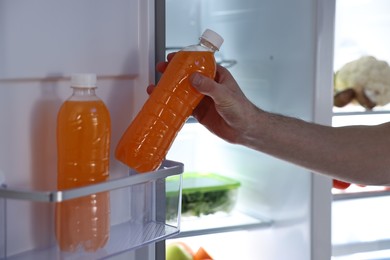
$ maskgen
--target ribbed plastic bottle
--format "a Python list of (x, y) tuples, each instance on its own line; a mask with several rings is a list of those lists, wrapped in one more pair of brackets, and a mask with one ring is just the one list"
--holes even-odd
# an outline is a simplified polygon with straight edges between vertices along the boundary
[(149, 172), (158, 169), (161, 164), (180, 129), (204, 96), (196, 90), (190, 85), (189, 76), (195, 72), (199, 72), (213, 79), (216, 73), (216, 62), (214, 56), (215, 51), (218, 51), (223, 42), (223, 38), (214, 31), (207, 29), (200, 38), (200, 42), (196, 45), (188, 46), (176, 53), (163, 74), (155, 89), (140, 111), (125, 132), (117, 145), (115, 155), (117, 159), (125, 164), (139, 173)]
[[(95, 94), (96, 84), (96, 74), (73, 74), (71, 81), (73, 93), (62, 105), (59, 111), (57, 119), (57, 148), (58, 166), (57, 185), (59, 190), (69, 189), (105, 181), (109, 176), (109, 162), (111, 127), (109, 112), (102, 100)], [(59, 247), (63, 251), (73, 252), (78, 250), (95, 251), (104, 246), (109, 238), (110, 222), (110, 200), (108, 191), (74, 199), (64, 201), (56, 204), (55, 217), (55, 232)]]

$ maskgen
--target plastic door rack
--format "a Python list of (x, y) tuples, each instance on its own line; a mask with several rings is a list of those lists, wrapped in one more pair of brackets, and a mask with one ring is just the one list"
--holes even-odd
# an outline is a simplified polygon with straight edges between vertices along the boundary
[[(119, 178), (111, 179), (105, 182), (71, 190), (39, 191), (24, 189), (18, 189), (4, 185), (0, 189), (0, 259), (90, 259), (101, 259), (150, 244), (178, 234), (180, 229), (181, 197), (183, 164), (166, 160), (159, 170), (147, 173), (123, 176)], [(47, 228), (44, 233), (38, 227), (32, 237), (40, 237), (39, 241), (32, 241), (28, 246), (24, 245), (15, 250), (8, 247), (19, 241), (12, 241), (14, 237), (7, 233), (7, 209), (18, 204), (24, 205), (32, 209), (37, 208), (44, 208), (46, 222), (44, 223), (45, 227), (54, 225), (54, 208), (56, 204), (68, 200), (79, 198), (102, 192), (110, 192), (111, 209), (109, 238), (105, 246), (91, 253), (79, 248), (72, 252), (63, 252), (58, 247), (54, 232), (54, 227)], [(169, 202), (165, 199), (168, 193), (170, 198)], [(177, 198), (172, 204), (172, 196)], [(43, 221), (36, 218), (30, 221)], [(169, 188), (165, 185), (169, 179)], [(171, 177), (174, 181), (173, 185)]]

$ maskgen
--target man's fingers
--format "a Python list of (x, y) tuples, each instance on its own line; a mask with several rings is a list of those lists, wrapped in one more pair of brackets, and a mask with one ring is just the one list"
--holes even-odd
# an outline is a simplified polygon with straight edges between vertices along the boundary
[(167, 61), (165, 62), (158, 62), (156, 65), (156, 70), (161, 73), (163, 73), (166, 69), (169, 63), (172, 59), (176, 53), (177, 52), (172, 52), (167, 55)]
[(171, 52), (173, 53), (169, 53), (167, 56), (168, 63), (169, 62), (171, 61), (169, 60), (173, 60), (172, 59), (176, 53), (177, 52)]
[(156, 65), (156, 70), (161, 73), (163, 73), (165, 70), (168, 64), (168, 62), (158, 62)]
[(155, 85), (152, 84), (146, 87), (148, 88), (146, 90), (149, 95), (152, 93), (155, 88)]

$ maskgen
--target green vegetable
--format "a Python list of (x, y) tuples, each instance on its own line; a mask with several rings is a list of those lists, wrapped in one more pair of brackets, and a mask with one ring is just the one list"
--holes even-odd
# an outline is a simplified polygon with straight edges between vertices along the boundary
[[(198, 216), (212, 214), (219, 211), (228, 212), (233, 208), (238, 187), (240, 186), (240, 183), (236, 181), (226, 177), (214, 174), (194, 173), (184, 173), (183, 176), (182, 203), (182, 214), (187, 215)], [(175, 205), (177, 206), (177, 196), (171, 196), (167, 195), (167, 219), (175, 217), (177, 211)], [(169, 190), (169, 183), (167, 186), (167, 190)]]
[(188, 213), (195, 216), (206, 215), (215, 213), (219, 211), (223, 211), (227, 212), (230, 211), (234, 203), (230, 195), (231, 191), (227, 190), (223, 190), (221, 191), (197, 192), (189, 194), (183, 194), (182, 199), (182, 214), (186, 214)]

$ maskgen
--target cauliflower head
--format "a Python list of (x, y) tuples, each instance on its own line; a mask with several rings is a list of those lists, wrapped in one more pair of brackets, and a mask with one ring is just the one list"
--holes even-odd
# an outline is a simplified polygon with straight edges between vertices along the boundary
[(390, 102), (390, 68), (387, 62), (379, 60), (371, 56), (364, 56), (360, 58), (344, 65), (340, 70), (336, 72), (334, 80), (334, 89), (336, 93), (352, 88), (358, 93), (363, 93), (373, 102), (377, 105), (383, 106)]

